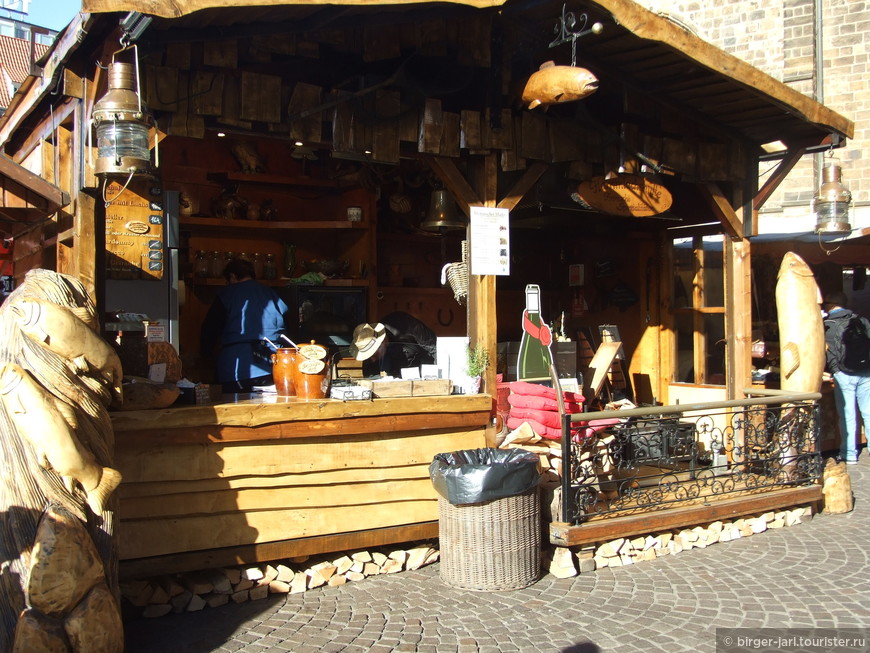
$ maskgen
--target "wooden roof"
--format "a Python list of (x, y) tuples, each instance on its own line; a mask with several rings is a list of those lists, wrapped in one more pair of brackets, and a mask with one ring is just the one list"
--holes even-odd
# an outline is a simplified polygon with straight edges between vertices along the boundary
[[(576, 16), (586, 11), (590, 22), (599, 21), (605, 26), (602, 34), (584, 36), (576, 42), (577, 64), (591, 69), (600, 79), (614, 79), (656, 105), (683, 114), (688, 113), (712, 129), (757, 145), (780, 140), (793, 150), (853, 137), (854, 122), (707, 42), (675, 22), (651, 12), (629, 0), (577, 0), (566, 5)], [(427, 3), (410, 1), (388, 2), (357, 0), (307, 1), (281, 5), (271, 4), (274, 0), (83, 0), (83, 12), (140, 11), (157, 17), (149, 30), (179, 30), (191, 34), (207, 30), (211, 38), (267, 31), (272, 24), (292, 22), (301, 29), (339, 29), (362, 25), (387, 25), (392, 21), (406, 21), (410, 11), (421, 26), (434, 15), (473, 11), (491, 11), (505, 25), (505, 47), (538, 58), (538, 64), (547, 58), (570, 64), (571, 44), (547, 49), (564, 4), (562, 0), (464, 0), (457, 2)]]

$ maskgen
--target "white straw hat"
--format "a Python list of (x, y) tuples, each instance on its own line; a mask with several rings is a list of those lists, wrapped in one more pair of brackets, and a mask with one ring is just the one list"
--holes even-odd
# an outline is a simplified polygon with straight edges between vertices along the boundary
[(378, 323), (376, 324), (360, 324), (354, 330), (352, 343), (349, 349), (352, 356), (359, 361), (364, 361), (371, 357), (378, 349), (386, 337), (386, 330), (383, 324)]

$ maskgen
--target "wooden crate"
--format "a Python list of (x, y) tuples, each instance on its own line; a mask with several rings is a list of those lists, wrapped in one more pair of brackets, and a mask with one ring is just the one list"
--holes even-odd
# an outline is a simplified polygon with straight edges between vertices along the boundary
[(452, 393), (452, 383), (449, 379), (399, 380), (382, 381), (378, 380), (364, 380), (359, 380), (359, 384), (372, 389), (372, 394), (376, 397), (428, 396), (444, 396)]

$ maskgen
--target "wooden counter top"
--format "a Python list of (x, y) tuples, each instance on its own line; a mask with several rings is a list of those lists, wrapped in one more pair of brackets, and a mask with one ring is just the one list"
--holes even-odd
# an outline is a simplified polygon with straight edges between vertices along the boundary
[[(159, 434), (170, 434), (173, 442), (248, 440), (327, 435), (338, 433), (365, 433), (411, 429), (431, 429), (462, 426), (485, 426), (492, 408), (492, 397), (486, 394), (468, 395), (380, 398), (367, 401), (307, 400), (272, 395), (244, 396), (234, 402), (211, 405), (186, 406), (149, 410), (112, 412), (111, 417), (114, 430), (123, 440), (137, 432), (147, 432), (151, 438)], [(273, 425), (266, 429), (258, 428)]]

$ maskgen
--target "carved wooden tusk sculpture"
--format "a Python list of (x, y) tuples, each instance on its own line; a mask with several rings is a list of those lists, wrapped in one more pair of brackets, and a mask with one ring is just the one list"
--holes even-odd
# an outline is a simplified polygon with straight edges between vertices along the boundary
[(19, 432), (24, 435), (38, 453), (40, 463), (44, 468), (48, 465), (58, 474), (78, 481), (86, 492), (88, 504), (97, 516), (101, 514), (110, 495), (121, 482), (121, 474), (114, 469), (100, 466), (90, 452), (82, 446), (75, 433), (76, 423), (72, 410), (62, 408), (61, 403), (39, 385), (30, 374), (14, 363), (6, 363), (0, 372), (0, 398), (11, 416)]
[(123, 373), (121, 363), (115, 350), (92, 329), (83, 318), (76, 314), (75, 310), (45, 301), (30, 299), (22, 299), (14, 302), (11, 308), (19, 323), (21, 330), (31, 339), (43, 345), (53, 352), (70, 361), (82, 371), (96, 369), (112, 387), (118, 399), (122, 398)]

